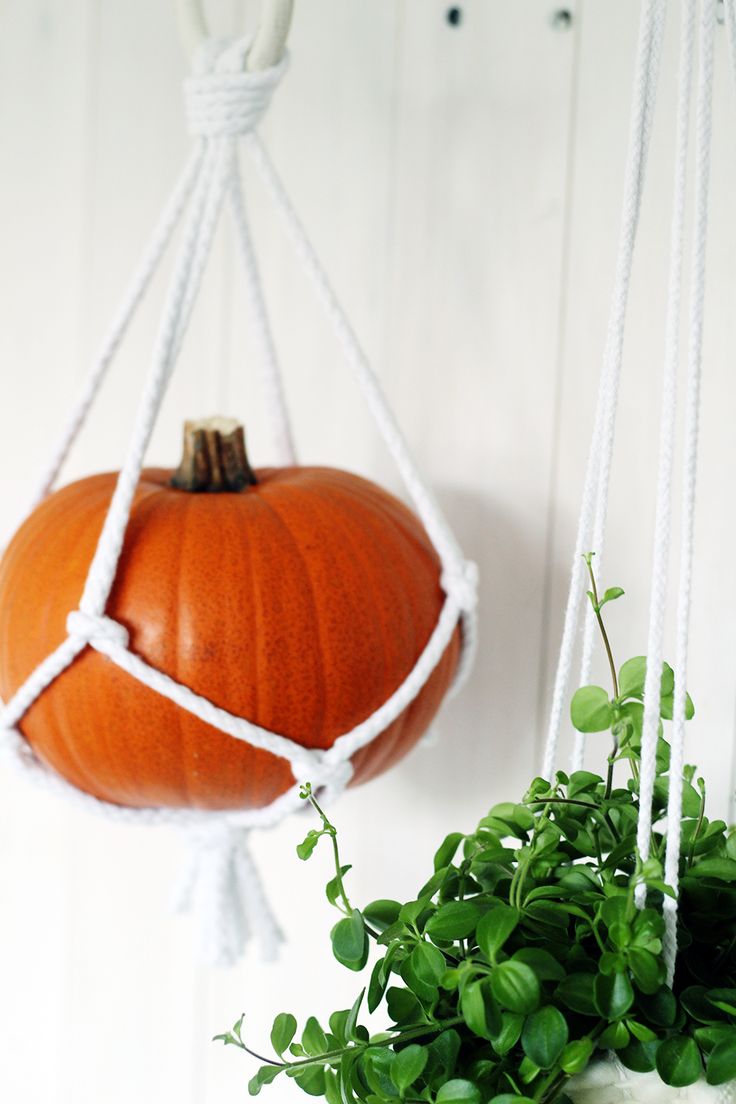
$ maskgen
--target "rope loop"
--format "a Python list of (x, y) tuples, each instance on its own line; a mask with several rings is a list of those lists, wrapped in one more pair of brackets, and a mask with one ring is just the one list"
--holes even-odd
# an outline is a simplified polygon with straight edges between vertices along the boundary
[(94, 647), (101, 645), (127, 649), (129, 642), (129, 631), (121, 624), (108, 616), (97, 616), (89, 614), (81, 610), (75, 610), (68, 615), (66, 625), (69, 635), (74, 638), (83, 640)]
[(184, 81), (184, 93), (188, 127), (191, 134), (206, 138), (243, 136), (256, 129), (268, 109), (273, 93), (288, 69), (288, 54), (272, 68), (257, 72), (245, 72), (243, 66), (250, 43), (248, 37), (235, 40), (205, 40), (196, 55), (193, 74)]

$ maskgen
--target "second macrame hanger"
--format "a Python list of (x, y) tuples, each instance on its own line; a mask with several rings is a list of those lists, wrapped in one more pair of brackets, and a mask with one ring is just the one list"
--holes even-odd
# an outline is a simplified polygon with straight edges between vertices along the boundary
[[(667, 597), (680, 362), (685, 361), (685, 402), (681, 515), (676, 620), (674, 708), (667, 823), (676, 827), (667, 832), (664, 878), (677, 894), (682, 808), (689, 625), (693, 570), (694, 534), (701, 386), (709, 180), (711, 160), (713, 77), (717, 0), (682, 0), (669, 268), (666, 310), (654, 538), (653, 544), (637, 848), (642, 863), (649, 857)], [(588, 459), (543, 768), (545, 777), (552, 777), (557, 760), (558, 739), (572, 672), (580, 610), (585, 599), (585, 552), (594, 551), (599, 573), (603, 550), (628, 297), (659, 75), (668, 0), (645, 0), (642, 7), (617, 262), (592, 440)], [(683, 281), (690, 127), (697, 62), (697, 86), (695, 99), (694, 176), (689, 285), (688, 338), (685, 358), (680, 357), (680, 332), (683, 315)], [(677, 898), (664, 897), (668, 983), (674, 978), (677, 950)], [(579, 686), (589, 681), (594, 640), (594, 616), (588, 607), (584, 625)], [(736, 0), (724, 0), (731, 58), (736, 79)], [(586, 738), (577, 734), (571, 770), (582, 770)], [(645, 903), (641, 885), (637, 892), (637, 903)]]

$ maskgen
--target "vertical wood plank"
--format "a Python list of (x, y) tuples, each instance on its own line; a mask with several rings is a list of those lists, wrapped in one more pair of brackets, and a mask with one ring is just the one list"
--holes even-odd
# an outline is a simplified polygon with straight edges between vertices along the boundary
[[(63, 7), (51, 0), (10, 0), (0, 7), (0, 125), (4, 166), (0, 178), (0, 299), (3, 305), (0, 332), (0, 371), (4, 400), (3, 461), (0, 465), (0, 543), (4, 541), (42, 461), (28, 450), (25, 428), (33, 421), (33, 440), (51, 439), (81, 345), (80, 293), (83, 279), (82, 239), (85, 222), (85, 153), (90, 95), (88, 61), (91, 25), (87, 0), (72, 0)], [(5, 766), (0, 773), (0, 872), (4, 893), (0, 932), (0, 968), (5, 996), (0, 1014), (1, 1049), (0, 1094), (7, 1099), (65, 1104), (69, 1098), (59, 1073), (63, 1058), (63, 1026), (67, 1012), (66, 953), (75, 907), (70, 893), (69, 860), (70, 827), (66, 811), (40, 794), (30, 793)], [(38, 1060), (42, 1035), (43, 1061)]]

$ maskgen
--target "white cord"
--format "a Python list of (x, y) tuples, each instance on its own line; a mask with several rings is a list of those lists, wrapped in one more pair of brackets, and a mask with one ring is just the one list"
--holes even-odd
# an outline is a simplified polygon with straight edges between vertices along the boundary
[[(675, 659), (675, 688), (673, 714), (672, 760), (670, 770), (670, 790), (667, 815), (668, 825), (664, 880), (677, 892), (679, 879), (680, 831), (682, 811), (682, 776), (684, 761), (689, 632), (694, 554), (694, 531), (699, 437), (709, 184), (711, 163), (712, 111), (714, 68), (714, 39), (716, 23), (716, 0), (703, 0), (702, 7), (696, 130), (696, 165), (693, 245), (691, 263), (691, 291), (682, 511), (682, 523)], [(674, 976), (677, 951), (677, 898), (665, 898), (666, 936), (664, 946), (670, 985)]]
[[(580, 608), (585, 589), (585, 566), (582, 559), (584, 553), (594, 549), (593, 518), (596, 509), (596, 524), (600, 525), (602, 496), (607, 493), (608, 479), (600, 476), (605, 466), (603, 456), (604, 446), (612, 448), (612, 437), (615, 424), (615, 409), (623, 348), (623, 331), (628, 292), (656, 92), (661, 44), (664, 28), (665, 0), (645, 0), (641, 17), (624, 191), (624, 202), (618, 250), (618, 258), (591, 445), (588, 458), (560, 651), (554, 686), (551, 712), (543, 764), (544, 777), (551, 778), (555, 767), (561, 723), (570, 681)], [(572, 769), (578, 769), (582, 763), (584, 744), (577, 739)]]
[[(665, 335), (665, 349), (656, 508), (651, 583), (651, 592), (641, 751), (642, 763), (640, 805), (651, 810), (656, 769), (656, 759), (660, 722), (660, 691), (664, 652), (664, 627), (667, 597), (672, 505), (672, 475), (675, 437), (679, 359), (687, 170), (697, 5), (696, 0), (683, 0), (679, 68), (675, 168)], [(643, 861), (649, 856), (651, 819), (646, 812), (639, 822), (638, 848)], [(673, 746), (672, 787), (681, 786), (680, 770), (676, 772), (677, 756)], [(646, 897), (645, 888), (639, 887), (638, 902), (643, 903)]]
[(102, 343), (76, 403), (52, 453), (51, 458), (31, 495), (26, 513), (30, 513), (52, 490), (61, 469), (86, 420), (95, 399), (126, 333), (131, 321), (147, 290), (189, 199), (200, 172), (204, 147), (200, 145), (194, 149), (153, 233), (151, 240), (142, 257), (111, 326)]
[(255, 330), (255, 335), (260, 355), (258, 359), (260, 386), (266, 408), (267, 418), (272, 430), (274, 449), (274, 463), (279, 466), (293, 466), (296, 462), (296, 452), (275, 343), (269, 317), (256, 254), (253, 243), (244, 200), (242, 180), (237, 161), (234, 160), (230, 194), (231, 207)]

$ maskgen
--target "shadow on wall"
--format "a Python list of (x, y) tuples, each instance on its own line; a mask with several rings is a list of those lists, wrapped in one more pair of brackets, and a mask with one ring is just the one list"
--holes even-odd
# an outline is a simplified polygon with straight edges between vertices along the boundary
[(539, 690), (542, 658), (540, 642), (545, 641), (545, 593), (563, 594), (568, 575), (568, 563), (545, 564), (547, 512), (542, 502), (539, 510), (525, 511), (526, 516), (540, 519), (533, 528), (511, 512), (500, 509), (490, 495), (469, 493), (466, 489), (446, 487), (439, 492), (440, 501), (466, 555), (478, 562), (480, 573), (480, 637), (475, 669), (458, 697), (443, 707), (436, 722), (436, 738), (418, 746), (400, 768), (400, 780), (412, 800), (439, 801), (444, 790), (456, 798), (462, 794), (470, 817), (481, 816), (492, 802), (519, 797), (539, 768)]

